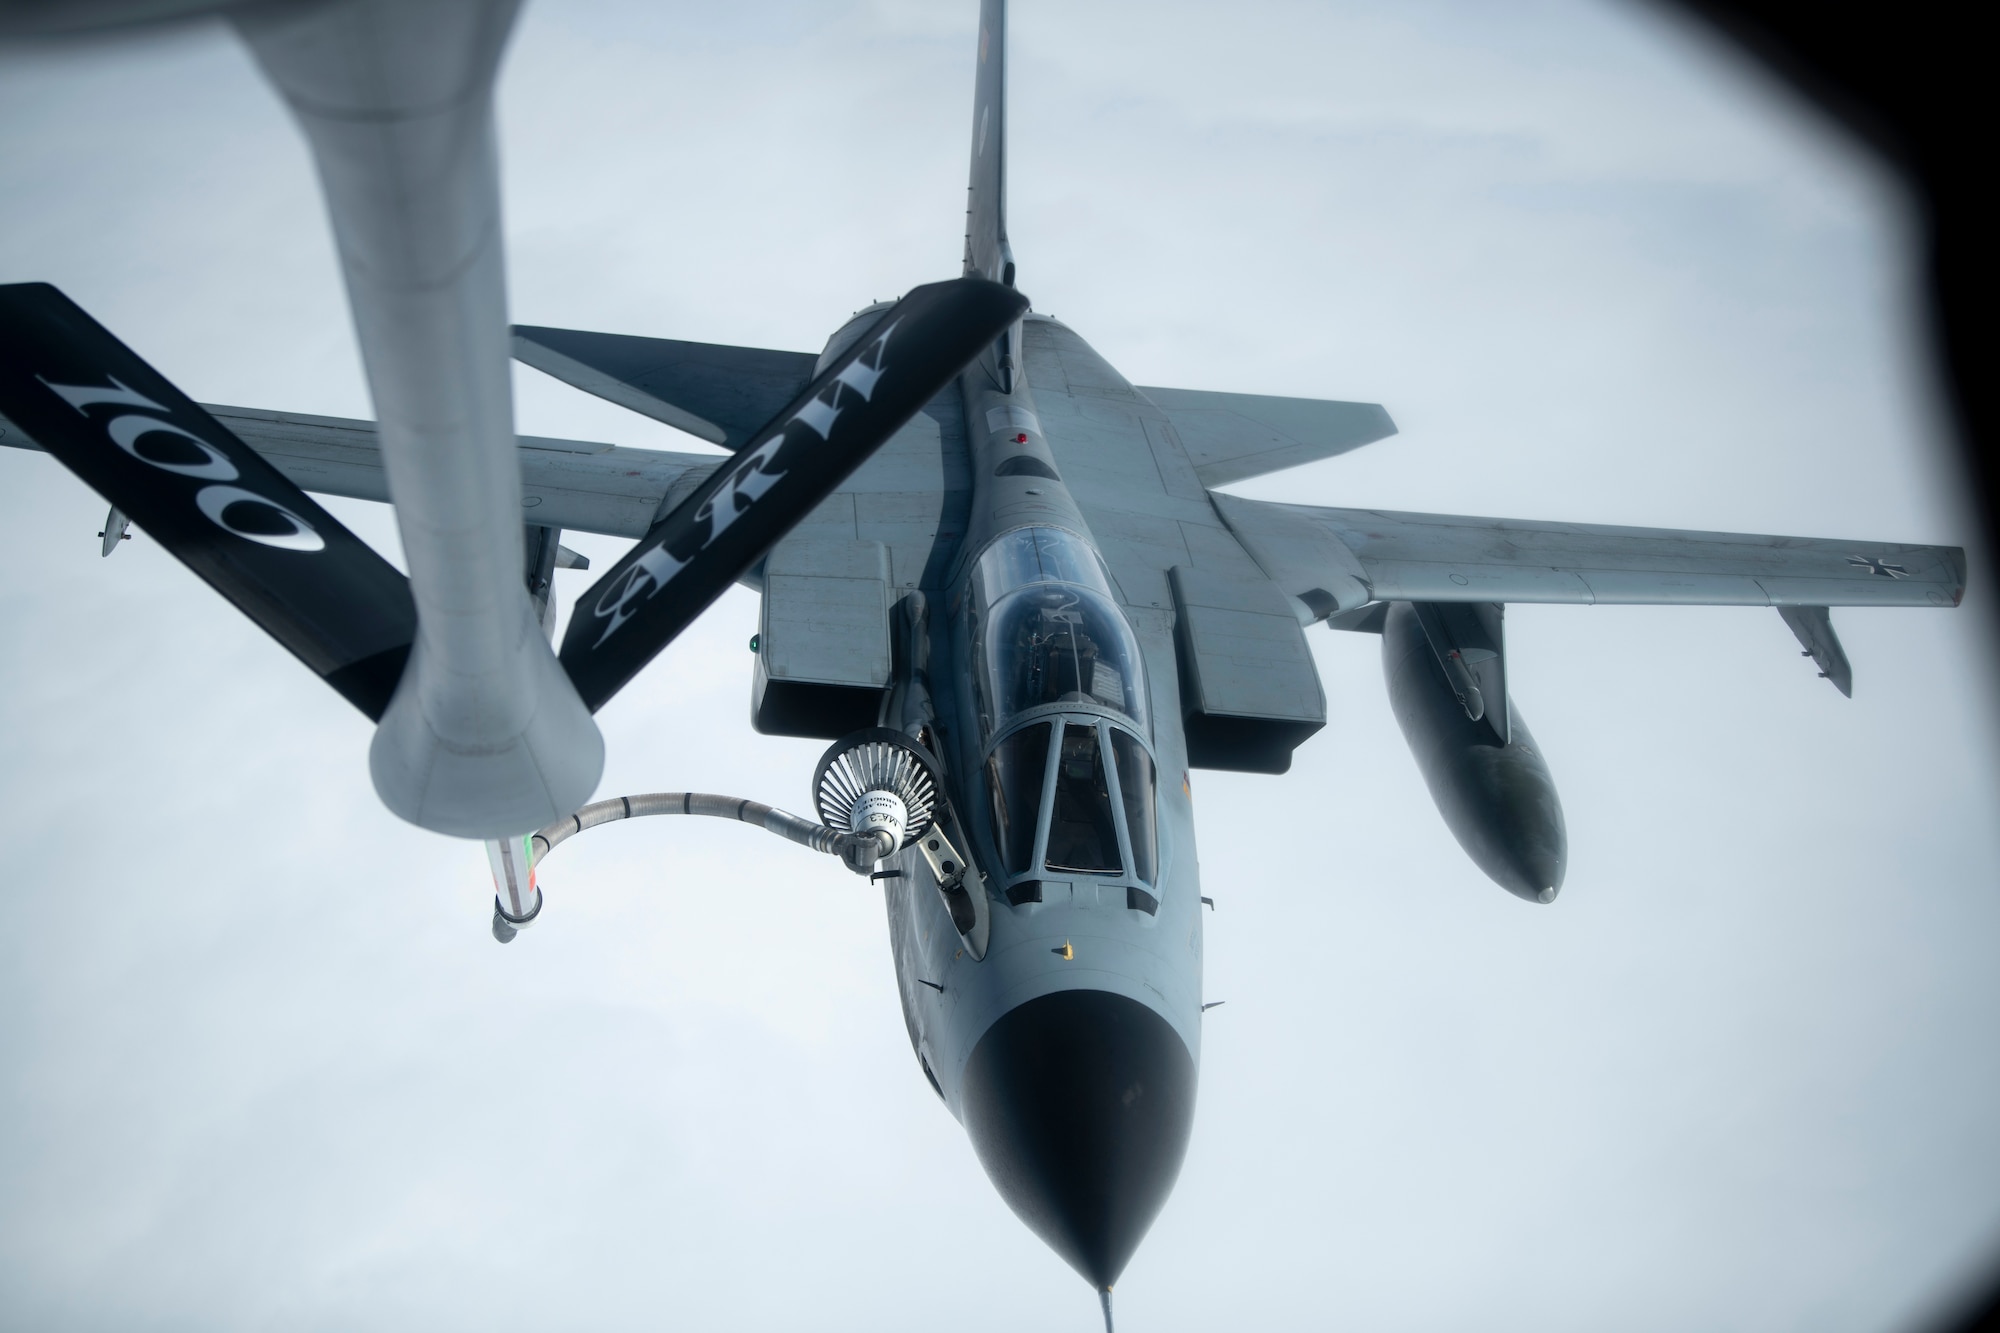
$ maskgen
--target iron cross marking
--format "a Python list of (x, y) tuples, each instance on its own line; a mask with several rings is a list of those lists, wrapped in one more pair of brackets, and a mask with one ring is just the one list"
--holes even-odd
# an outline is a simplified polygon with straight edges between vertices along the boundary
[(1867, 570), (1876, 575), (1893, 579), (1905, 578), (1909, 576), (1909, 570), (1903, 565), (1888, 563), (1879, 558), (1859, 556), (1849, 556), (1847, 563), (1852, 566)]

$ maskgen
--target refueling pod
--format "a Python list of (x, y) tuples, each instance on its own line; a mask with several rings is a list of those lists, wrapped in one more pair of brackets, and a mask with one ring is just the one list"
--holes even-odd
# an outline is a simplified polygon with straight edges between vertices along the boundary
[(1500, 606), (1484, 604), (1390, 604), (1383, 623), (1383, 662), (1392, 708), (1440, 813), (1465, 852), (1489, 877), (1523, 899), (1549, 904), (1560, 890), (1566, 867), (1566, 830), (1558, 795), (1538, 747), (1505, 688)]

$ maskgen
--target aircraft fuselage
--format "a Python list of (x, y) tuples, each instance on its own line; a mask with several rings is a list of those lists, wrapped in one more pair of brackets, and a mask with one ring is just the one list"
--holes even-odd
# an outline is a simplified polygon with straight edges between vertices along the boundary
[[(1172, 1189), (1191, 1129), (1200, 1046), (1202, 931), (1200, 891), (1171, 621), (1156, 607), (1128, 605), (1100, 554), (1086, 513), (1061, 477), (1066, 441), (1048, 437), (1036, 393), (1067, 395), (1067, 385), (1033, 386), (1018, 372), (1006, 393), (985, 363), (961, 378), (973, 485), (966, 530), (943, 591), (905, 631), (924, 638), (901, 655), (929, 694), (927, 738), (944, 766), (960, 844), (984, 877), (991, 927), (982, 959), (959, 934), (923, 858), (907, 851), (884, 886), (900, 991), (912, 1041), (928, 1079), (966, 1128), (994, 1184), (1020, 1216), (1100, 1289), (1113, 1283)], [(1144, 400), (1126, 385), (1136, 420)]]

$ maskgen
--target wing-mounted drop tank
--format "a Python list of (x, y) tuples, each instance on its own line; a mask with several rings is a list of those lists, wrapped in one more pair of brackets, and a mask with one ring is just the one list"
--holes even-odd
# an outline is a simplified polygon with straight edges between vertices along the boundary
[(1502, 607), (1488, 604), (1393, 604), (1383, 623), (1383, 664), (1393, 710), (1442, 818), (1467, 854), (1488, 876), (1519, 897), (1544, 904), (1555, 900), (1566, 869), (1566, 831), (1558, 794), (1537, 745), (1505, 689)]

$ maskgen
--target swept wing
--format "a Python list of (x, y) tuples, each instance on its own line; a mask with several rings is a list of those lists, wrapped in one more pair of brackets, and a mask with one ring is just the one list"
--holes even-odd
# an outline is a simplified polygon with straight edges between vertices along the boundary
[(1214, 507), (1256, 562), (1287, 592), (1320, 609), (1327, 593), (1343, 612), (1368, 601), (1815, 606), (1954, 606), (1964, 594), (1965, 559), (1959, 548), (1894, 543), (1583, 524), (1292, 505), (1214, 494)]
[[(525, 520), (549, 527), (638, 538), (726, 459), (718, 455), (686, 454), (546, 437), (518, 436)], [(391, 500), (374, 422), (224, 405), (205, 405), (207, 411), (300, 487), (311, 492), (382, 502)]]

